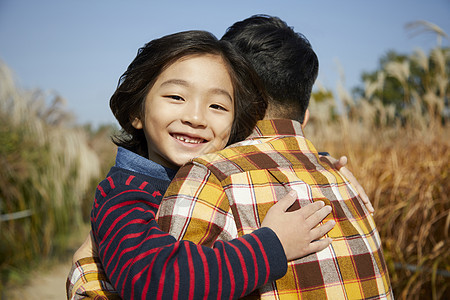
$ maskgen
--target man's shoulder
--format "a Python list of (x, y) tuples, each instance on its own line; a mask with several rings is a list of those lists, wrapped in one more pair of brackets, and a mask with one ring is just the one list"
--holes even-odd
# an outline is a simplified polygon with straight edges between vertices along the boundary
[(263, 169), (270, 167), (277, 167), (277, 164), (272, 161), (274, 160), (269, 158), (270, 154), (278, 151), (269, 143), (274, 139), (246, 140), (230, 146), (222, 150), (212, 153), (203, 155), (196, 158), (191, 163), (198, 168), (206, 169), (215, 174), (219, 179), (223, 179), (232, 175), (249, 171)]
[(317, 157), (317, 152), (313, 144), (308, 140), (302, 136), (288, 135), (274, 135), (267, 137), (260, 137), (254, 140), (250, 139), (244, 141), (230, 146), (220, 151), (213, 153), (200, 156), (193, 160), (192, 164), (209, 171), (217, 176), (221, 180), (236, 174), (261, 170), (271, 170), (303, 168), (305, 165), (320, 164)]

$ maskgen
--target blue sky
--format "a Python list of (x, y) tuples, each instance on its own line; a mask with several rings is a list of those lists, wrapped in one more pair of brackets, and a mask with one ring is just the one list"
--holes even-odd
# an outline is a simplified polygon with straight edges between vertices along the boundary
[[(352, 0), (324, 0), (320, 1), (284, 0), (172, 1), (66, 0), (0, 0), (0, 60), (6, 63), (13, 72), (18, 86), (27, 89), (39, 88), (46, 91), (55, 91), (67, 100), (68, 109), (74, 112), (78, 123), (91, 123), (95, 125), (115, 122), (107, 104), (120, 76), (135, 56), (138, 48), (155, 38), (182, 30), (201, 29), (209, 31), (221, 38), (227, 27), (235, 22), (260, 13), (278, 16), (307, 37), (318, 55), (320, 63), (319, 82), (326, 87), (334, 89), (338, 81), (340, 67), (344, 71), (346, 88), (350, 88), (360, 83), (360, 74), (364, 71), (371, 71), (376, 68), (379, 58), (390, 49), (403, 53), (410, 53), (418, 47), (426, 51), (436, 45), (436, 36), (431, 34), (413, 35), (403, 27), (410, 21), (426, 20), (439, 26), (450, 35), (450, 0), (380, 0), (374, 1)], [(444, 46), (449, 46), (449, 40), (444, 40)]]

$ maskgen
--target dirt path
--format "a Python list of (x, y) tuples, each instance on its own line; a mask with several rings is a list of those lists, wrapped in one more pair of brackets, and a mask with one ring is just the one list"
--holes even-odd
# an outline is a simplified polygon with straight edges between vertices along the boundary
[(16, 290), (11, 290), (5, 291), (4, 299), (7, 300), (25, 299), (30, 300), (39, 299), (58, 300), (62, 300), (66, 299), (65, 285), (67, 276), (71, 266), (71, 262), (67, 260), (67, 263), (61, 263), (50, 269), (46, 270), (41, 274), (35, 271), (33, 273), (31, 277), (32, 278), (24, 287), (14, 288)]
[(88, 234), (90, 229), (89, 224), (85, 224), (78, 227), (74, 234), (73, 233), (67, 242), (68, 247), (67, 256), (63, 260), (55, 258), (49, 260), (52, 261), (58, 261), (52, 268), (50, 262), (42, 263), (43, 267), (39, 270), (34, 270), (25, 277), (29, 279), (22, 285), (16, 286), (10, 286), (4, 287), (3, 296), (0, 292), (0, 300), (21, 300), (25, 299), (30, 300), (44, 299), (49, 300), (63, 300), (67, 299), (66, 294), (66, 288), (65, 288), (67, 276), (70, 270), (72, 262), (72, 255), (75, 251), (82, 243)]

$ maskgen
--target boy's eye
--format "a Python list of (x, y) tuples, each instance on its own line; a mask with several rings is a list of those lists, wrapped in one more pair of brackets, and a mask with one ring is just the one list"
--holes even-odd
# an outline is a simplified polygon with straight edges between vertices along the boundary
[(210, 105), (211, 108), (219, 110), (228, 111), (226, 108), (220, 105), (216, 104), (214, 104)]
[(184, 100), (181, 96), (173, 95), (170, 95), (166, 96), (166, 98), (170, 98), (171, 99), (180, 101), (184, 101)]

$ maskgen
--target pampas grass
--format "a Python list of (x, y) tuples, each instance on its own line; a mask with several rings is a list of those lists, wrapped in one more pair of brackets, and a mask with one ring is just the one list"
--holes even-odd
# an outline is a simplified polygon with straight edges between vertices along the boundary
[[(421, 92), (408, 85), (409, 65), (405, 63), (399, 64), (390, 63), (374, 82), (366, 82), (365, 96), (360, 99), (353, 99), (349, 93), (340, 89), (337, 98), (330, 97), (325, 101), (316, 102), (313, 98), (310, 108), (312, 118), (306, 127), (306, 134), (321, 150), (330, 152), (334, 156), (347, 155), (349, 159), (349, 167), (365, 189), (375, 208), (374, 218), (380, 233), (396, 299), (448, 299), (450, 292), (450, 174), (450, 122), (445, 103), (450, 97), (448, 60), (450, 51), (436, 47), (428, 57), (421, 51), (414, 53), (411, 58), (419, 60), (426, 76), (426, 83)], [(397, 116), (393, 106), (383, 106), (381, 100), (373, 97), (375, 91), (383, 89), (386, 76), (392, 76), (398, 79), (405, 91), (404, 108)], [(344, 113), (340, 115), (325, 113), (337, 107), (337, 99), (346, 104)], [(428, 69), (429, 62), (435, 66), (433, 74)]]
[(40, 91), (23, 91), (14, 84), (9, 69), (0, 62), (0, 215), (7, 216), (17, 212), (29, 211), (31, 215), (16, 219), (6, 219), (0, 222), (0, 259), (1, 283), (5, 283), (15, 271), (31, 266), (34, 261), (60, 254), (67, 249), (67, 239), (71, 233), (76, 232), (83, 222), (81, 209), (86, 192), (93, 196), (93, 181), (98, 181), (100, 174), (100, 161), (96, 152), (89, 147), (86, 131), (73, 125), (71, 115), (64, 110), (64, 101), (60, 97)]

